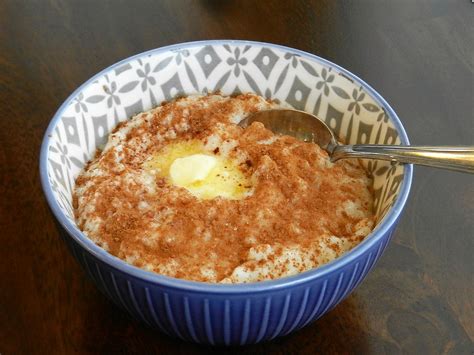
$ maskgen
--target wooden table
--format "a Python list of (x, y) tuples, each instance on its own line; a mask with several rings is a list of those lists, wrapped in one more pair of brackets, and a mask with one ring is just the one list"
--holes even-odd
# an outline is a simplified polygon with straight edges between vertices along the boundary
[(334, 310), (318, 321), (294, 334), (271, 342), (243, 348), (213, 349), (172, 339), (131, 319), (98, 292), (73, 259), (60, 239), (40, 186), (38, 172), (39, 147), (48, 122), (60, 104), (78, 85), (103, 68), (130, 55), (164, 45), (192, 40), (226, 38), (247, 39), (279, 43), (314, 53), (337, 63), (365, 79), (389, 101), (403, 121), (413, 144), (474, 144), (473, 86), (474, 78), (474, 4), (467, 0), (419, 1), (401, 0), (367, 1), (234, 1), (204, 0), (198, 1), (2, 0), (0, 4), (0, 230), (0, 354), (135, 353), (205, 353), (217, 351), (260, 353), (367, 353), (460, 354), (473, 352), (474, 328), (474, 176), (417, 167), (410, 199), (393, 241), (377, 267), (357, 290)]

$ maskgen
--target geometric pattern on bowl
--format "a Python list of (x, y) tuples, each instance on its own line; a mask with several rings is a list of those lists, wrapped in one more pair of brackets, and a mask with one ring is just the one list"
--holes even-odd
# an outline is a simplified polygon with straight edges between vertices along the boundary
[[(86, 162), (92, 158), (96, 148), (104, 144), (110, 131), (121, 121), (126, 120), (135, 114), (154, 107), (177, 96), (220, 91), (227, 95), (246, 92), (251, 92), (289, 104), (295, 108), (315, 114), (324, 120), (340, 138), (350, 143), (400, 144), (398, 133), (389, 120), (385, 108), (379, 104), (359, 85), (336, 69), (291, 51), (264, 44), (234, 43), (206, 45), (197, 43), (165, 52), (147, 53), (97, 77), (93, 83), (77, 93), (62, 113), (62, 118), (54, 131), (49, 148), (49, 174), (56, 197), (69, 218), (73, 218), (71, 198), (75, 178)], [(375, 209), (378, 222), (393, 204), (399, 190), (403, 175), (403, 167), (385, 162), (374, 160), (363, 162), (374, 177)]]

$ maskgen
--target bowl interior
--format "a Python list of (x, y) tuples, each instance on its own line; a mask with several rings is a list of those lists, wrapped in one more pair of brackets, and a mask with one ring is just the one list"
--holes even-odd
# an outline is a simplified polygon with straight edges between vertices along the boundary
[[(350, 143), (401, 144), (401, 139), (394, 123), (390, 108), (380, 101), (368, 86), (346, 71), (318, 57), (299, 51), (271, 44), (236, 41), (212, 41), (177, 45), (143, 53), (118, 63), (98, 74), (83, 85), (67, 99), (52, 121), (46, 143), (47, 177), (54, 197), (65, 216), (73, 222), (72, 194), (75, 179), (85, 163), (93, 157), (96, 149), (104, 144), (108, 134), (119, 122), (177, 96), (218, 91), (226, 95), (251, 92), (289, 104), (295, 108), (313, 113), (326, 121), (339, 137)], [(403, 179), (404, 167), (374, 160), (363, 162), (374, 178), (375, 206), (377, 221), (381, 220), (396, 200)]]

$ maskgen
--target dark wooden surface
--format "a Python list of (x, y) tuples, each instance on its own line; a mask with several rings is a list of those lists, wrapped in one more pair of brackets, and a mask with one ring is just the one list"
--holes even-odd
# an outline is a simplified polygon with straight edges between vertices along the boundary
[(279, 43), (311, 52), (338, 63), (366, 80), (390, 102), (403, 121), (413, 144), (474, 144), (473, 82), (474, 78), (474, 5), (469, 0), (311, 1), (230, 1), (208, 0), (195, 1), (3, 0), (0, 4), (0, 354), (137, 353), (205, 353), (217, 351), (260, 353), (353, 353), (472, 354), (474, 350), (474, 176), (416, 167), (411, 197), (393, 241), (377, 267), (351, 296), (323, 318), (295, 334), (267, 343), (243, 348), (213, 349), (173, 339), (132, 320), (99, 293), (73, 259), (59, 237), (41, 190), (38, 173), (39, 146), (47, 124), (60, 104), (76, 87), (102, 68), (138, 52), (168, 44), (192, 40), (225, 38), (248, 39)]

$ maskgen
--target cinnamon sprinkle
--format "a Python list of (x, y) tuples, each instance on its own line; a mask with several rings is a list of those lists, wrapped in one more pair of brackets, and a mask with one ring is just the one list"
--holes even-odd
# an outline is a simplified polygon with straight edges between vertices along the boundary
[[(182, 98), (167, 103), (149, 112), (140, 114), (114, 129), (105, 148), (87, 165), (76, 181), (76, 187), (73, 199), (77, 224), (92, 240), (113, 254), (136, 266), (167, 275), (190, 280), (213, 282), (245, 282), (276, 278), (304, 271), (329, 261), (355, 246), (369, 233), (373, 226), (373, 195), (370, 178), (362, 167), (355, 161), (329, 162), (327, 153), (314, 144), (302, 142), (288, 136), (277, 137), (257, 122), (243, 130), (230, 120), (263, 109), (275, 108), (279, 106), (253, 94), (243, 94), (231, 98), (218, 95)], [(191, 139), (203, 141), (211, 154), (226, 154), (240, 163), (240, 167), (253, 183), (253, 194), (240, 200), (217, 198), (210, 200), (200, 200), (184, 189), (172, 185), (165, 179), (143, 168), (143, 163), (169, 143)]]

